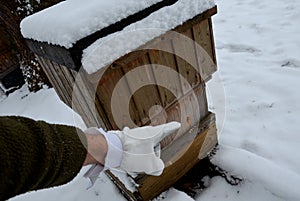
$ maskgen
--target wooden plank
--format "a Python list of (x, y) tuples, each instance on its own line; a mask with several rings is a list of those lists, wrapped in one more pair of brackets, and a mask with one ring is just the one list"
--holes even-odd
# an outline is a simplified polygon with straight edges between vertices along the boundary
[(198, 65), (199, 69), (200, 70), (204, 80), (207, 81), (216, 70), (215, 57), (214, 46), (212, 46), (213, 36), (212, 38), (211, 31), (211, 21), (208, 19), (205, 20), (200, 22), (200, 23), (193, 26), (193, 33), (195, 41), (200, 47), (201, 48), (196, 48), (196, 52)]
[(66, 92), (60, 87), (61, 85), (57, 80), (57, 79), (53, 73), (53, 67), (49, 60), (44, 58), (37, 55), (36, 56), (36, 57), (41, 65), (41, 66), (43, 69), (51, 84), (54, 88), (57, 94), (63, 102), (67, 104), (68, 106), (68, 100), (66, 96), (65, 97)]
[(89, 111), (93, 117), (95, 122), (93, 126), (101, 127), (102, 128), (107, 130), (111, 130), (113, 128), (108, 120), (106, 115), (98, 99), (96, 92), (96, 84), (93, 85), (91, 82), (90, 75), (83, 71), (78, 72), (78, 73), (74, 71), (69, 71), (72, 72), (75, 77), (75, 73), (76, 75), (76, 85), (82, 94), (82, 98), (86, 101), (87, 107), (89, 107)]
[[(115, 95), (117, 96), (112, 101), (112, 96), (116, 86), (119, 81), (125, 76), (121, 68), (114, 68), (108, 67), (105, 71), (102, 77), (97, 79), (94, 79), (98, 82), (97, 91), (97, 95), (102, 106), (105, 112), (108, 119), (112, 126), (112, 129), (121, 129), (126, 126), (131, 127), (136, 127), (132, 124), (140, 125), (140, 118), (136, 110), (134, 103), (130, 102), (130, 111), (126, 111), (122, 103), (126, 100), (130, 100), (131, 94), (127, 83), (123, 81), (123, 84), (120, 84)], [(117, 113), (118, 116), (113, 116), (112, 111), (112, 106)], [(113, 119), (117, 117), (119, 119)], [(99, 83), (98, 79), (100, 79)]]
[[(216, 139), (216, 128), (214, 115), (211, 114), (198, 125), (195, 127), (199, 126), (198, 130), (193, 127), (183, 136), (177, 140), (175, 144), (170, 148), (169, 153), (176, 153), (176, 150), (181, 150), (180, 147), (182, 145), (187, 147), (183, 153), (178, 153), (182, 156), (176, 158), (176, 160), (170, 165), (166, 164), (166, 167), (162, 175), (158, 177), (154, 176), (140, 175), (134, 178), (133, 178), (138, 185), (137, 192), (131, 193), (133, 192), (128, 191), (124, 185), (116, 185), (125, 195), (126, 193), (129, 200), (150, 200), (157, 196), (161, 193), (169, 188), (185, 174), (196, 164), (200, 161), (199, 157), (199, 153), (207, 153), (211, 151), (217, 143)], [(110, 171), (106, 171), (110, 178), (112, 174)], [(206, 140), (207, 137), (213, 140)], [(205, 146), (205, 150), (200, 148)], [(114, 178), (113, 180), (118, 180), (118, 178)], [(200, 131), (196, 134), (195, 131)]]
[(217, 63), (216, 52), (215, 47), (214, 34), (213, 27), (212, 18), (210, 17), (209, 19), (208, 17), (209, 25), (211, 40), (211, 44), (212, 50), (213, 60), (215, 64), (215, 71), (217, 71)]
[[(154, 46), (158, 48), (149, 51), (149, 55), (152, 66), (155, 79), (158, 84), (163, 82), (163, 87), (158, 85), (158, 88), (162, 103), (162, 107), (166, 107), (176, 100), (177, 98), (182, 96), (183, 94), (181, 87), (180, 79), (178, 74), (172, 76), (168, 71), (172, 71), (177, 72), (176, 63), (173, 49), (171, 40), (168, 38), (162, 38), (162, 40)], [(161, 51), (160, 49), (163, 49), (167, 51)], [(164, 68), (162, 67), (168, 67), (169, 69)]]
[[(69, 99), (70, 103), (69, 106), (72, 107), (71, 102), (72, 104), (72, 96), (74, 80), (72, 78), (64, 76), (63, 68), (58, 64), (54, 62), (50, 61), (52, 65), (53, 69), (55, 73), (55, 74), (52, 75), (58, 76), (56, 78), (61, 85), (60, 84), (60, 88), (64, 89), (65, 93), (66, 91), (65, 96)], [(71, 79), (73, 80), (70, 80)]]
[(197, 71), (197, 66), (194, 65), (197, 64), (195, 51), (193, 47), (193, 42), (190, 40), (194, 38), (193, 37), (192, 31), (193, 30), (189, 29), (184, 32), (180, 33), (185, 36), (187, 37), (184, 37), (180, 35), (175, 37), (172, 41), (173, 46), (176, 58), (176, 63), (178, 71), (182, 77), (181, 80), (182, 89), (183, 93), (186, 93), (199, 83), (201, 82), (201, 78), (199, 73)]
[[(199, 122), (199, 121), (192, 126), (190, 128), (184, 135), (182, 135), (174, 140), (173, 144), (172, 144), (164, 149), (161, 155), (161, 157), (165, 162), (165, 164), (172, 164), (176, 162), (176, 161), (180, 159), (190, 146), (195, 138), (195, 135), (199, 135), (199, 133), (201, 133), (211, 125), (214, 124), (215, 120), (215, 116), (214, 115), (210, 113), (203, 119)], [(210, 135), (210, 139), (203, 142), (205, 142), (209, 143), (204, 145), (204, 144), (200, 147), (199, 148), (199, 155), (203, 156), (204, 155), (202, 154), (208, 150), (210, 151), (211, 145), (211, 141), (212, 137)]]
[(181, 98), (174, 104), (167, 108), (166, 107), (167, 118), (167, 122), (176, 121), (181, 122), (181, 127), (180, 131), (166, 138), (161, 142), (163, 148), (170, 144), (175, 140), (186, 133), (190, 128), (198, 122), (205, 118), (208, 114), (206, 95), (205, 88), (204, 84), (200, 84), (191, 91)]
[(61, 80), (61, 72), (57, 72), (54, 68), (53, 64), (50, 60), (46, 59), (43, 61), (45, 61), (50, 71), (50, 72), (54, 78), (56, 83), (57, 83), (56, 88), (59, 88), (60, 94), (60, 96), (64, 98), (63, 102), (70, 107), (71, 107), (72, 100), (71, 99), (69, 96), (68, 92), (65, 87), (61, 87), (64, 86), (63, 82)]
[(137, 110), (131, 112), (138, 112), (139, 116), (141, 119), (142, 125), (146, 125), (146, 124), (150, 119), (149, 112), (152, 106), (161, 105), (161, 101), (156, 83), (156, 81), (154, 77), (151, 63), (149, 59), (148, 54), (145, 54), (140, 56), (136, 59), (130, 62), (123, 66), (124, 75), (127, 81), (130, 91), (131, 96), (132, 94), (132, 101), (135, 101), (130, 105), (135, 105)]
[[(90, 105), (87, 105), (86, 100), (89, 96), (87, 88), (82, 82), (80, 88), (81, 88), (80, 92), (75, 95), (75, 97), (72, 97), (73, 93), (73, 88), (74, 84), (76, 75), (77, 77), (77, 72), (70, 70), (65, 67), (60, 65), (53, 62), (49, 62), (48, 60), (38, 56), (37, 57), (45, 70), (47, 76), (57, 92), (57, 93), (63, 101), (71, 107), (76, 106), (76, 110), (81, 116), (87, 126), (98, 126), (103, 128), (107, 128), (106, 124), (100, 123), (102, 119), (95, 119), (95, 115), (91, 111)], [(71, 105), (73, 101), (74, 105)], [(106, 118), (103, 115), (102, 118)]]
[[(87, 127), (95, 127), (99, 126), (99, 123), (96, 118), (90, 107), (92, 106), (87, 103), (94, 103), (94, 101), (91, 101), (84, 82), (81, 82), (80, 78), (75, 81), (75, 80), (78, 73), (61, 65), (57, 64), (56, 64), (60, 69), (61, 70), (63, 75), (65, 76), (61, 78), (61, 79), (65, 80), (72, 90), (72, 94), (71, 92), (70, 97), (72, 100), (72, 106), (71, 104), (72, 109), (80, 115), (84, 121)], [(74, 92), (74, 88), (76, 89)], [(78, 87), (77, 89), (75, 88)]]

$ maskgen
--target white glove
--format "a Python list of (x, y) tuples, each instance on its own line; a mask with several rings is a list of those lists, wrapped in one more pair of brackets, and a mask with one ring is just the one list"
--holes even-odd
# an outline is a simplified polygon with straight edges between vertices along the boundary
[[(131, 129), (127, 127), (124, 128), (123, 131), (110, 131), (106, 132), (102, 129), (93, 128), (89, 128), (86, 132), (93, 134), (102, 134), (105, 138), (107, 142), (108, 146), (107, 154), (105, 159), (105, 168), (114, 168), (120, 169), (128, 173), (146, 173), (146, 174), (158, 176), (162, 174), (164, 167), (164, 162), (160, 159), (160, 155), (155, 153), (160, 152), (160, 145), (158, 150), (154, 148), (164, 138), (173, 133), (180, 128), (181, 124), (177, 122), (169, 122), (171, 123), (164, 124), (157, 126), (148, 126)], [(84, 177), (90, 178), (90, 187), (92, 186), (100, 173), (104, 168), (99, 165), (94, 165), (85, 173)]]
[(123, 131), (110, 131), (107, 133), (113, 133), (118, 135), (121, 140), (124, 149), (123, 156), (120, 167), (119, 168), (129, 173), (146, 173), (146, 174), (158, 176), (162, 174), (164, 168), (164, 164), (159, 155), (155, 155), (154, 147), (164, 138), (173, 133), (180, 128), (180, 123), (176, 122), (172, 122), (157, 126), (148, 126), (131, 129), (127, 127), (124, 128)]

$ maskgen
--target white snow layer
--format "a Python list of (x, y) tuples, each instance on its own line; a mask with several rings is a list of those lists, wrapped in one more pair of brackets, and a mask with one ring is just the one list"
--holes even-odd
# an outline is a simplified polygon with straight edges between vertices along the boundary
[(142, 45), (167, 31), (172, 29), (199, 14), (215, 6), (215, 0), (180, 0), (172, 5), (163, 8), (151, 14), (151, 15), (144, 19), (126, 27), (121, 31), (99, 39), (84, 51), (82, 62), (83, 68), (89, 73), (93, 73), (122, 56), (134, 50)]
[(163, 0), (83, 0), (67, 0), (25, 18), (21, 23), (21, 33), (26, 38), (34, 39), (38, 41), (52, 43), (50, 44), (60, 45), (69, 48), (78, 40), (106, 27), (116, 22)]

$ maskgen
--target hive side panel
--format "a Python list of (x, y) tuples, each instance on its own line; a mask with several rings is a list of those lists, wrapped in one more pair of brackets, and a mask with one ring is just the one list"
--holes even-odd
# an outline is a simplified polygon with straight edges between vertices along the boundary
[(69, 106), (71, 105), (71, 101), (66, 90), (62, 87), (62, 83), (60, 81), (61, 78), (57, 76), (59, 76), (55, 70), (52, 64), (49, 60), (42, 57), (40, 57), (36, 55), (37, 58), (42, 67), (50, 82), (54, 88), (57, 94), (62, 101)]
[[(176, 50), (175, 55), (182, 51), (188, 54), (181, 57), (171, 58), (170, 56), (166, 61), (162, 61), (165, 56), (158, 51), (153, 50), (149, 51), (149, 57), (151, 62), (155, 64), (160, 64), (170, 66), (182, 75), (188, 82), (186, 87), (180, 80), (181, 95), (179, 99), (173, 102), (174, 98), (168, 90), (158, 88), (158, 93), (167, 114), (159, 113), (157, 115), (158, 123), (162, 118), (167, 118), (167, 122), (173, 120), (180, 121), (182, 111), (179, 106), (181, 103), (184, 112), (188, 115), (184, 119), (184, 128), (187, 132), (174, 138), (164, 139), (165, 147), (162, 152), (162, 156), (166, 161), (170, 160), (173, 164), (166, 168), (162, 176), (158, 177), (153, 177), (145, 175), (138, 176), (135, 180), (139, 186), (139, 195), (127, 191), (129, 199), (136, 200), (149, 200), (156, 196), (174, 184), (179, 178), (193, 167), (198, 161), (209, 153), (217, 143), (217, 136), (216, 132), (215, 119), (210, 117), (213, 115), (208, 113), (206, 95), (204, 81), (209, 80), (212, 74), (216, 70), (216, 66), (207, 63), (201, 60), (202, 53), (197, 51), (195, 44), (192, 48), (184, 42), (180, 41), (182, 39), (177, 39), (183, 44), (172, 42), (172, 49)], [(196, 32), (193, 27), (197, 24), (200, 24), (205, 21), (209, 23), (208, 24), (208, 38), (204, 40), (207, 45), (205, 52), (208, 52), (208, 57), (213, 59), (212, 63), (216, 63), (216, 59), (214, 49), (214, 45), (211, 22), (210, 16), (216, 13), (217, 9), (215, 7), (176, 27), (174, 30), (185, 35), (199, 43), (199, 35), (197, 40), (195, 37)], [(196, 73), (189, 69), (191, 67), (189, 63), (184, 60), (186, 59), (196, 63), (194, 67), (206, 76), (201, 77)], [(191, 104), (192, 93), (201, 95), (196, 96), (198, 106)], [(155, 78), (164, 75), (158, 69), (153, 68), (153, 73)], [(200, 108), (200, 118), (198, 122), (193, 121), (198, 118), (195, 114), (195, 108)], [(124, 65), (123, 58), (119, 59), (121, 66)], [(154, 41), (150, 41), (144, 45), (146, 47)], [(159, 41), (163, 36), (155, 39), (155, 42)], [(200, 129), (195, 129), (195, 125), (200, 125)], [(185, 146), (190, 142), (192, 142), (191, 146)], [(120, 189), (124, 188), (124, 185), (119, 185)], [(133, 57), (127, 57), (130, 62)], [(204, 70), (201, 65), (206, 65)], [(196, 131), (200, 133), (197, 137)], [(190, 58), (191, 54), (195, 58)], [(206, 123), (211, 121), (211, 125)], [(112, 180), (118, 180), (116, 177)]]
[(66, 77), (63, 71), (63, 67), (58, 64), (54, 62), (50, 61), (50, 62), (52, 65), (53, 69), (55, 73), (58, 77), (57, 79), (60, 84), (60, 88), (62, 88), (65, 92), (64, 96), (65, 95), (68, 98), (70, 102), (69, 106), (72, 107), (72, 98), (73, 86), (74, 82), (73, 77)]
[(209, 80), (212, 75), (216, 70), (216, 61), (213, 43), (213, 38), (211, 30), (211, 22), (210, 18), (208, 18), (193, 26), (193, 33), (195, 42), (200, 46), (200, 48), (196, 48), (196, 51), (199, 67), (204, 80), (206, 81)]
[[(153, 67), (153, 72), (157, 83), (164, 83), (164, 86), (158, 86), (159, 93), (162, 101), (162, 107), (166, 107), (175, 101), (179, 97), (183, 96), (179, 74), (178, 75), (176, 64), (174, 52), (172, 45), (172, 41), (169, 39), (163, 39), (155, 45), (162, 49), (167, 51), (155, 50), (150, 50), (149, 53), (150, 60)], [(168, 71), (173, 71), (174, 73), (173, 75)], [(162, 68), (166, 66), (168, 68)]]
[(106, 128), (104, 124), (96, 118), (96, 114), (93, 112), (91, 107), (93, 107), (95, 102), (92, 98), (89, 93), (89, 89), (86, 80), (83, 80), (80, 73), (77, 72), (67, 68), (64, 66), (57, 64), (63, 73), (65, 77), (64, 78), (67, 82), (72, 88), (72, 92), (71, 96), (72, 100), (72, 109), (79, 113), (82, 118), (84, 121), (87, 127), (91, 127), (96, 126)]
[(69, 71), (73, 74), (74, 78), (76, 75), (76, 85), (82, 94), (83, 99), (86, 101), (89, 112), (90, 111), (94, 121), (92, 125), (89, 126), (95, 126), (103, 128), (109, 130), (113, 129), (100, 102), (96, 92), (96, 88), (97, 84), (93, 83), (92, 80), (94, 80), (92, 76), (88, 74), (84, 71), (81, 71), (78, 73), (74, 71)]
[[(121, 129), (126, 126), (130, 127), (134, 127), (136, 125), (132, 125), (132, 120), (134, 124), (139, 125), (140, 123), (140, 118), (135, 105), (132, 102), (124, 104), (129, 104), (130, 111), (126, 111), (126, 107), (123, 107), (125, 100), (130, 100), (131, 94), (128, 85), (124, 80), (124, 73), (120, 67), (114, 68), (108, 67), (98, 83), (97, 90), (97, 96), (102, 107), (107, 117), (107, 118), (111, 125), (112, 129)], [(116, 90), (116, 85), (123, 77), (123, 84), (118, 85), (120, 86)], [(113, 114), (112, 107), (113, 107), (117, 114)], [(113, 98), (112, 96), (114, 92), (116, 96)], [(128, 116), (129, 113), (129, 118)]]
[(73, 90), (74, 84), (78, 85), (79, 83), (75, 83), (75, 79), (78, 73), (63, 66), (42, 57), (36, 56), (38, 60), (50, 81), (61, 100), (76, 111), (80, 115), (87, 126), (97, 126), (101, 127), (106, 128), (106, 124), (102, 123), (101, 119), (96, 119), (96, 115), (90, 110), (90, 106), (87, 102), (87, 99), (91, 97), (88, 95), (89, 87), (86, 86), (87, 81), (80, 82), (80, 90), (76, 90), (76, 94), (73, 94)]
[(212, 52), (213, 60), (215, 64), (215, 71), (217, 71), (217, 64), (216, 51), (214, 37), (213, 25), (212, 21), (212, 17), (210, 17), (209, 19), (208, 17), (209, 25), (210, 32), (211, 42)]
[(152, 66), (149, 59), (148, 53), (144, 53), (146, 54), (141, 55), (137, 58), (123, 66), (123, 70), (130, 90), (130, 94), (132, 94), (132, 101), (136, 106), (137, 111), (134, 111), (140, 115), (142, 125), (144, 125), (151, 121), (149, 113), (153, 106), (157, 105), (161, 105), (161, 101), (160, 97), (154, 76)]
[(180, 33), (185, 36), (177, 36), (172, 40), (173, 44), (173, 46), (176, 58), (176, 63), (178, 71), (182, 77), (181, 80), (182, 89), (183, 93), (186, 93), (192, 88), (201, 82), (201, 79), (200, 74), (197, 70), (196, 61), (196, 57), (193, 46), (193, 43), (191, 43), (191, 39), (193, 39), (192, 32), (190, 28)]
[(166, 108), (167, 122), (176, 121), (181, 123), (181, 127), (179, 132), (174, 133), (174, 134), (167, 137), (163, 140), (161, 142), (162, 147), (166, 147), (170, 144), (175, 140), (183, 135), (193, 126), (199, 123), (202, 119), (206, 117), (208, 113), (207, 108), (205, 105), (206, 101), (205, 89), (203, 83), (194, 88), (195, 89), (182, 97), (175, 103)]

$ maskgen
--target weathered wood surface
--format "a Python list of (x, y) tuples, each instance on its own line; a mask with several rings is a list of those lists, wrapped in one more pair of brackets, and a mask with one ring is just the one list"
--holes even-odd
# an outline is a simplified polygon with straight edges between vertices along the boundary
[[(193, 38), (193, 37), (191, 29), (188, 29), (183, 32), (180, 33), (185, 36), (177, 35), (180, 37), (175, 37), (173, 40), (173, 47), (174, 49), (178, 72), (183, 76), (181, 80), (183, 93), (185, 93), (190, 90), (191, 85), (192, 87), (196, 85), (201, 82), (200, 74), (199, 74), (195, 68), (198, 66), (192, 64), (192, 63), (197, 64), (196, 60), (195, 49), (191, 49), (189, 41), (194, 39)], [(182, 79), (184, 79), (188, 81), (189, 82), (184, 84), (184, 83)]]
[(175, 76), (170, 75), (170, 73), (163, 68), (160, 67), (163, 67), (161, 66), (170, 68), (170, 70), (177, 72), (178, 70), (177, 71), (176, 61), (175, 61), (173, 52), (172, 42), (170, 39), (166, 39), (162, 38), (162, 39), (163, 40), (159, 41), (159, 46), (163, 49), (167, 50), (169, 52), (157, 50), (151, 50), (149, 51), (149, 55), (155, 78), (159, 81), (163, 82), (164, 80), (168, 80), (168, 82), (164, 85), (166, 86), (158, 86), (158, 90), (161, 98), (161, 101), (162, 107), (166, 107), (170, 104), (175, 100), (176, 100), (176, 97), (181, 97), (183, 94), (181, 87), (180, 78), (178, 74)]
[[(217, 70), (216, 67), (216, 62), (215, 51), (211, 22), (211, 18), (202, 21), (198, 24), (192, 27), (194, 39), (203, 49), (198, 49), (196, 48), (197, 59), (198, 65), (198, 69), (200, 70), (204, 80), (206, 81), (210, 79), (212, 74)], [(209, 59), (203, 51), (203, 50), (209, 55)]]
[(149, 111), (153, 105), (161, 105), (161, 100), (157, 88), (156, 83), (148, 53), (145, 53), (134, 60), (129, 62), (123, 66), (124, 78), (126, 78), (130, 93), (132, 95), (131, 100), (136, 106), (137, 110), (133, 110), (132, 113), (138, 113), (140, 118), (141, 124), (144, 125), (150, 120), (149, 115)]
[[(132, 52), (113, 63), (106, 71), (98, 86), (97, 93), (102, 106), (108, 117), (108, 121), (112, 122), (112, 129), (120, 129), (120, 125), (115, 124), (111, 109), (111, 100), (113, 91), (117, 83), (125, 77), (124, 89), (119, 90), (122, 94), (119, 95), (120, 98), (127, 99), (132, 96), (130, 103), (130, 115), (136, 125), (143, 125), (151, 123), (150, 121), (149, 109), (156, 105), (160, 105), (164, 108), (168, 107), (172, 102), (176, 101), (184, 94), (189, 92), (196, 86), (203, 82), (204, 79), (208, 79), (215, 70), (214, 60), (214, 56), (211, 45), (205, 50), (209, 61), (201, 64), (198, 60), (199, 56), (196, 48), (194, 42), (187, 42), (181, 38), (170, 38), (162, 36), (162, 37), (153, 41), (154, 45), (149, 45), (162, 47), (169, 52), (154, 49)], [(206, 45), (205, 43), (211, 44), (211, 35), (208, 27), (208, 41), (202, 39), (202, 36), (194, 37), (193, 27), (187, 28), (181, 33), (186, 36), (186, 40), (194, 41), (201, 45)], [(144, 72), (135, 73), (132, 78), (132, 72), (137, 68), (150, 64), (147, 68), (144, 68)], [(137, 85), (142, 86), (145, 83), (155, 83), (156, 86), (143, 86), (141, 90), (137, 91), (133, 91)], [(161, 67), (168, 67), (172, 71), (177, 72), (176, 76), (172, 75)], [(194, 107), (187, 104), (186, 113), (193, 113)], [(200, 107), (207, 107), (206, 102), (203, 98), (199, 103), (204, 103)], [(130, 125), (125, 119), (121, 126)], [(189, 119), (199, 120), (199, 117), (194, 116)], [(164, 86), (160, 86), (162, 80), (167, 84)], [(205, 19), (205, 24), (209, 25), (209, 19)], [(207, 77), (201, 79), (201, 73)], [(205, 69), (200, 73), (199, 69)], [(125, 109), (120, 107), (120, 111)], [(122, 91), (128, 91), (127, 94)], [(131, 74), (130, 78), (127, 77)], [(165, 123), (160, 121), (159, 123)]]
[[(131, 96), (130, 91), (128, 84), (120, 85), (116, 95), (117, 96), (113, 101), (112, 97), (113, 93), (118, 82), (123, 78), (124, 74), (121, 68), (113, 69), (108, 67), (104, 74), (100, 80), (98, 84), (97, 91), (97, 96), (111, 125), (111, 129), (120, 129), (126, 126), (132, 127), (133, 126), (131, 122), (133, 120), (135, 124), (139, 125), (140, 119), (139, 114), (136, 112), (137, 110), (134, 102), (130, 102), (130, 109), (131, 107), (130, 113), (131, 119), (128, 119), (128, 117), (118, 116), (112, 116), (115, 115), (122, 115), (124, 108), (122, 104), (118, 104), (118, 100), (119, 101), (130, 99)], [(119, 111), (119, 114), (113, 114), (112, 109), (113, 104), (114, 110)], [(117, 118), (118, 122), (115, 121), (115, 118)]]
[[(87, 108), (86, 113), (88, 110), (87, 116), (88, 114), (90, 119), (91, 124), (87, 124), (88, 127), (100, 127), (104, 129), (108, 130), (112, 129), (111, 125), (105, 114), (104, 110), (100, 102), (95, 88), (91, 83), (89, 79), (89, 76), (84, 72), (78, 73), (75, 71), (70, 71), (75, 79), (76, 85), (73, 92), (73, 96), (75, 99), (78, 95), (76, 94), (82, 94), (82, 96), (79, 96), (86, 105)], [(73, 104), (72, 108), (77, 106)], [(68, 71), (67, 67), (65, 70)]]
[[(201, 123), (196, 125), (189, 130), (183, 137), (175, 141), (175, 144), (170, 147), (169, 154), (176, 153), (180, 156), (172, 156), (177, 160), (171, 161), (171, 165), (166, 164), (166, 167), (162, 175), (158, 177), (152, 176), (139, 175), (137, 178), (133, 178), (138, 185), (136, 192), (130, 192), (122, 183), (118, 178), (109, 171), (107, 171), (108, 176), (112, 178), (114, 182), (128, 200), (150, 200), (157, 196), (161, 193), (166, 190), (170, 187), (192, 168), (194, 165), (198, 163), (200, 159), (204, 157), (214, 148), (217, 143), (216, 127), (214, 115), (210, 114)], [(180, 145), (187, 147), (184, 149), (177, 147)]]
[[(61, 100), (79, 114), (80, 114), (85, 123), (89, 127), (94, 126), (98, 126), (107, 129), (106, 124), (108, 123), (104, 123), (105, 118), (100, 118), (99, 115), (97, 117), (97, 113), (104, 117), (103, 113), (103, 109), (99, 106), (99, 102), (91, 99), (93, 96), (91, 93), (91, 86), (88, 86), (89, 82), (84, 78), (86, 78), (85, 74), (78, 74), (78, 72), (68, 69), (60, 65), (37, 55), (36, 56), (39, 62), (42, 66), (45, 72), (51, 83)], [(91, 106), (96, 106), (95, 111), (92, 110)], [(74, 87), (76, 89), (74, 92)]]
[(69, 106), (70, 106), (71, 102), (70, 101), (71, 94), (67, 94), (67, 93), (64, 88), (64, 87), (59, 81), (60, 79), (64, 79), (57, 76), (60, 74), (56, 74), (56, 73), (52, 64), (48, 59), (41, 57), (40, 58), (37, 54), (36, 57), (41, 65), (52, 86), (53, 86), (58, 95), (63, 102)]

